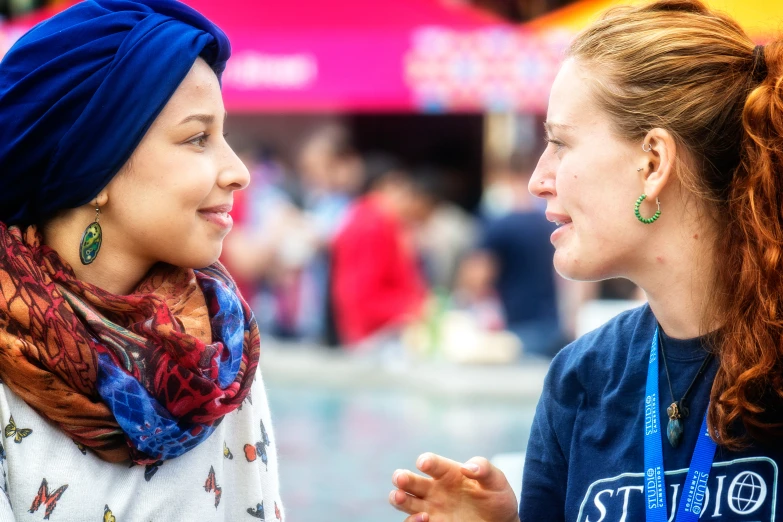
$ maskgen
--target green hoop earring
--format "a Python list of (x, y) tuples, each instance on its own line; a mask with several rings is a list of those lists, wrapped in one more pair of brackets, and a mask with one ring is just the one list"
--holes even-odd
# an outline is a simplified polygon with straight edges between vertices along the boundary
[(99, 223), (100, 211), (100, 207), (96, 205), (96, 216), (94, 222), (89, 225), (85, 230), (82, 237), (79, 252), (82, 265), (89, 265), (96, 259), (102, 243), (102, 230)]
[(643, 201), (647, 198), (647, 194), (642, 194), (636, 201), (634, 211), (636, 218), (641, 222), (645, 224), (650, 224), (654, 222), (659, 218), (661, 214), (660, 205), (658, 198), (656, 198), (656, 203), (658, 207), (656, 212), (652, 217), (648, 218), (643, 217), (640, 212), (640, 206)]

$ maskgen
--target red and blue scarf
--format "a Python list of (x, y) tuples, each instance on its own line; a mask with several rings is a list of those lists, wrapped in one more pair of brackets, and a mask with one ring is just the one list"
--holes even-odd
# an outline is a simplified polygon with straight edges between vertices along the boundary
[(249, 393), (257, 368), (260, 350), (259, 332), (252, 312), (237, 291), (231, 277), (219, 263), (198, 271), (157, 264), (130, 295), (115, 295), (77, 279), (69, 265), (53, 250), (43, 244), (35, 226), (23, 230), (0, 223), (0, 380), (39, 413), (56, 424), (77, 442), (89, 447), (104, 460), (115, 462), (129, 460), (142, 465), (180, 456), (207, 438), (227, 414), (239, 407)]

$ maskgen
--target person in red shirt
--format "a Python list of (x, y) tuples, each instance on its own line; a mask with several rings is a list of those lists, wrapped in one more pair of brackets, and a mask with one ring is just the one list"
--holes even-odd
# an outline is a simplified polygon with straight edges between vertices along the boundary
[(432, 176), (411, 174), (390, 158), (370, 158), (367, 163), (369, 188), (365, 195), (357, 201), (332, 245), (332, 299), (339, 338), (344, 345), (352, 346), (381, 331), (385, 331), (401, 326), (419, 315), (427, 293), (414, 242), (414, 233), (430, 216), (438, 201), (437, 189)]

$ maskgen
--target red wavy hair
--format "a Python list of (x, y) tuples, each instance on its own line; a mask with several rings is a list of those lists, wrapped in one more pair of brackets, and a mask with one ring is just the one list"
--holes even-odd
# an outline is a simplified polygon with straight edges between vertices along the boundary
[[(684, 186), (704, 202), (721, 235), (715, 250), (716, 278), (705, 324), (721, 324), (721, 328), (710, 336), (720, 366), (712, 386), (708, 420), (714, 440), (728, 449), (741, 449), (753, 441), (765, 443), (783, 435), (783, 42), (767, 44), (763, 56), (754, 51), (755, 45), (736, 22), (724, 14), (710, 10), (698, 0), (660, 0), (643, 6), (613, 8), (578, 36), (567, 54), (597, 71), (601, 80), (593, 88), (595, 99), (611, 117), (620, 137), (641, 141), (651, 128), (666, 128), (687, 151), (687, 160), (680, 161), (677, 171)], [(760, 84), (759, 68), (768, 70)]]

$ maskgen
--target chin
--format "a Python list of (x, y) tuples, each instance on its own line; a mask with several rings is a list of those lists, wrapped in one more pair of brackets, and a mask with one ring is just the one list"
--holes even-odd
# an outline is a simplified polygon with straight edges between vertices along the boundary
[(194, 268), (204, 268), (214, 264), (219, 261), (220, 254), (218, 253), (217, 255), (204, 257), (198, 264), (198, 266), (194, 266)]
[(604, 279), (603, 272), (594, 263), (586, 262), (581, 258), (569, 253), (558, 250), (556, 250), (553, 261), (554, 267), (557, 273), (565, 279), (575, 281), (596, 281)]
[(190, 252), (176, 260), (173, 264), (180, 267), (185, 268), (199, 269), (207, 267), (218, 261), (222, 250), (222, 248), (218, 248), (216, 249), (210, 249), (197, 252)]

